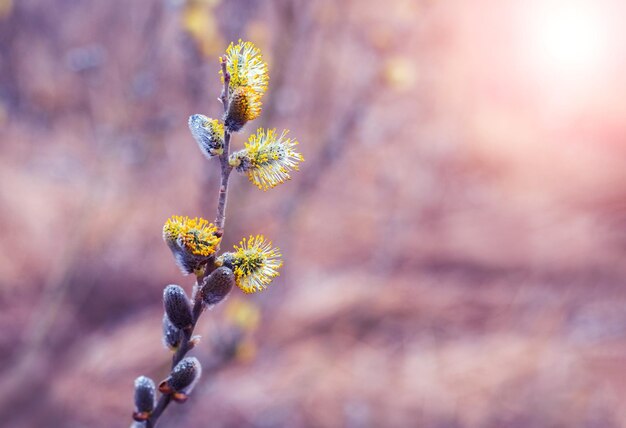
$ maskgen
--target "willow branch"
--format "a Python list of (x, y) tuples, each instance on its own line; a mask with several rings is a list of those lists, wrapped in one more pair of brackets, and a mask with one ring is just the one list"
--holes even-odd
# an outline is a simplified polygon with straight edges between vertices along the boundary
[[(231, 135), (229, 130), (226, 128), (224, 138), (224, 147), (222, 155), (219, 156), (221, 171), (221, 182), (218, 197), (217, 213), (215, 223), (218, 230), (217, 233), (220, 238), (223, 234), (225, 219), (225, 214), (227, 199), (228, 182), (232, 168), (229, 164), (228, 160), (230, 152), (229, 149)], [(221, 63), (221, 67), (224, 83), (220, 99), (223, 105), (225, 114), (228, 110), (229, 100), (228, 94), (229, 90), (230, 76), (227, 69), (225, 56), (220, 59)]]
[(224, 108), (224, 112), (226, 113), (228, 109), (229, 97), (228, 99), (229, 91), (229, 86), (231, 77), (227, 69), (227, 58), (224, 54), (220, 59), (222, 75), (223, 77), (223, 88), (219, 99), (222, 103)]
[(225, 215), (227, 199), (228, 184), (230, 175), (232, 168), (229, 164), (228, 160), (229, 156), (230, 133), (227, 129), (225, 132), (224, 145), (224, 152), (219, 158), (221, 169), (221, 182), (218, 196), (217, 213), (215, 221), (215, 225), (217, 228), (217, 234), (220, 238), (223, 234), (225, 219)]
[[(197, 292), (202, 286), (204, 278), (210, 274), (214, 267), (212, 262), (208, 262), (203, 274), (197, 274), (197, 283), (194, 289), (193, 297), (194, 304), (192, 312), (192, 325), (187, 329), (181, 331), (182, 338), (180, 346), (173, 355), (171, 369), (173, 370), (176, 365), (181, 361), (193, 346), (192, 337), (197, 322), (205, 307), (202, 301), (201, 295)], [(216, 235), (220, 237), (223, 235), (229, 178), (232, 168), (228, 162), (230, 151), (229, 150), (231, 134), (226, 128), (224, 138), (224, 145), (223, 152), (219, 157), (221, 172), (221, 181), (218, 195), (217, 212), (215, 223), (217, 230)], [(170, 403), (172, 399), (171, 394), (162, 394), (159, 399), (157, 404), (146, 424), (146, 428), (151, 428), (155, 427), (160, 416)], [(221, 95), (219, 99), (223, 105), (225, 114), (228, 109), (228, 93), (230, 78), (226, 65), (226, 56), (221, 57), (221, 67), (224, 79), (224, 83)]]

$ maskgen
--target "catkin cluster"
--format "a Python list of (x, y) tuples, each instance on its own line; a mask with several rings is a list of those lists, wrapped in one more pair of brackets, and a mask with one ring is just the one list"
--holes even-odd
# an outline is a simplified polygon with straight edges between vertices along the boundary
[(195, 274), (196, 281), (190, 298), (181, 286), (174, 284), (166, 286), (163, 293), (164, 315), (162, 325), (164, 345), (173, 352), (173, 363), (169, 375), (158, 384), (146, 376), (140, 376), (135, 381), (133, 420), (136, 427), (153, 427), (161, 414), (171, 401), (182, 402), (186, 400), (201, 375), (202, 369), (200, 362), (195, 357), (185, 357), (186, 353), (197, 344), (199, 339), (192, 334), (199, 317), (205, 309), (222, 301), (236, 285), (246, 294), (264, 290), (278, 274), (282, 263), (280, 250), (262, 235), (252, 235), (243, 239), (230, 251), (219, 253), (223, 233), (228, 177), (232, 171), (245, 174), (254, 185), (265, 191), (291, 178), (291, 173), (304, 158), (294, 150), (298, 143), (295, 139), (287, 137), (288, 131), (278, 132), (274, 129), (259, 129), (249, 137), (240, 150), (230, 152), (231, 136), (260, 115), (262, 107), (262, 99), (268, 87), (268, 68), (259, 51), (252, 43), (240, 41), (236, 44), (232, 42), (220, 60), (223, 89), (221, 99), (225, 112), (220, 121), (198, 113), (190, 116), (188, 122), (189, 129), (201, 152), (208, 159), (219, 158), (222, 177), (222, 183), (218, 197), (218, 213), (214, 224), (203, 218), (174, 215), (164, 223), (162, 235), (183, 275)]

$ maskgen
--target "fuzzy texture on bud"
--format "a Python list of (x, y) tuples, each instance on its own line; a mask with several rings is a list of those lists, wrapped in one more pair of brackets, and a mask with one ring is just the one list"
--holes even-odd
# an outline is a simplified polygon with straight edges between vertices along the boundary
[(221, 239), (220, 237), (216, 236), (217, 229), (215, 225), (202, 218), (192, 218), (180, 216), (173, 216), (167, 220), (163, 228), (163, 239), (167, 244), (175, 258), (176, 263), (184, 274), (189, 274), (194, 272), (208, 262), (215, 252)]
[(262, 103), (260, 94), (249, 87), (239, 87), (233, 91), (229, 98), (228, 110), (225, 115), (224, 122), (225, 126), (232, 132), (236, 132), (242, 129), (247, 122), (255, 119), (260, 116)]
[(189, 128), (201, 151), (208, 158), (222, 154), (224, 146), (224, 125), (216, 119), (211, 119), (206, 116), (199, 114), (190, 115), (188, 123)]
[(181, 286), (171, 284), (164, 288), (163, 299), (165, 312), (174, 327), (181, 329), (185, 329), (191, 327), (193, 320), (191, 306), (187, 297)]
[(164, 314), (162, 323), (163, 335), (163, 344), (168, 348), (173, 351), (177, 349), (181, 342), (181, 330), (173, 325), (168, 316)]
[(213, 271), (205, 280), (201, 291), (203, 300), (206, 304), (211, 305), (217, 304), (225, 298), (231, 290), (235, 282), (235, 277), (233, 272), (229, 267), (222, 266)]
[(148, 419), (155, 406), (155, 402), (156, 396), (155, 397), (156, 388), (154, 382), (149, 377), (141, 376), (135, 380), (134, 385), (135, 388), (134, 393), (134, 398), (135, 408), (134, 419), (138, 421), (143, 421)]
[(201, 375), (202, 369), (199, 361), (194, 357), (186, 357), (179, 362), (174, 368), (167, 379), (162, 382), (159, 387), (160, 391), (164, 393), (180, 393), (189, 394), (192, 390)]
[(251, 135), (243, 150), (232, 153), (229, 158), (229, 163), (239, 172), (245, 173), (250, 181), (260, 189), (265, 191), (290, 179), (290, 171), (299, 169), (299, 162), (304, 160), (303, 156), (294, 150), (298, 143), (295, 139), (286, 138), (288, 131), (284, 130), (279, 137), (275, 129), (266, 130), (259, 128), (256, 134)]

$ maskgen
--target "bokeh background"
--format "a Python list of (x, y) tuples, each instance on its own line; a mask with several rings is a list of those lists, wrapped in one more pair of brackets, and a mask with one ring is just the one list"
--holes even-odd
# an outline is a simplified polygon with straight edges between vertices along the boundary
[(284, 251), (285, 266), (279, 279), (265, 292), (247, 297), (235, 289), (228, 301), (201, 318), (202, 344), (193, 352), (206, 366), (203, 380), (187, 404), (171, 406), (162, 419), (162, 427), (626, 427), (626, 71), (626, 7), (620, 0), (456, 0), (271, 0), (107, 0), (0, 0), (0, 424), (4, 427), (124, 427), (130, 424), (133, 378), (144, 373), (158, 381), (166, 376), (169, 354), (161, 345), (162, 288), (172, 282), (191, 289), (193, 278), (181, 277), (161, 236), (162, 223), (173, 214), (214, 218), (219, 165), (202, 157), (185, 124), (190, 114), (220, 115), (218, 58), (231, 40), (249, 39), (261, 48), (271, 71), (262, 117), (233, 139), (236, 149), (258, 125), (290, 129), (307, 161), (291, 181), (263, 194), (239, 175), (232, 176), (224, 249), (250, 234), (263, 233)]

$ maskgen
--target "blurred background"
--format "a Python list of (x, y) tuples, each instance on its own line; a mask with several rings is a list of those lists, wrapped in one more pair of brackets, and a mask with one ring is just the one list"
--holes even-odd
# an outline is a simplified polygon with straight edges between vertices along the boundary
[(230, 41), (249, 40), (260, 46), (271, 72), (262, 117), (233, 139), (237, 149), (257, 126), (289, 128), (306, 160), (291, 181), (263, 194), (240, 175), (232, 175), (223, 250), (250, 234), (263, 233), (283, 250), (285, 264), (279, 279), (265, 292), (247, 297), (236, 288), (227, 302), (203, 317), (197, 330), (204, 340), (193, 352), (204, 364), (206, 373), (187, 404), (170, 406), (160, 427), (626, 427), (626, 68), (625, 5), (619, 0), (387, 0), (271, 0), (106, 0), (0, 0), (0, 424), (4, 427), (126, 427), (131, 423), (133, 379), (143, 373), (159, 381), (168, 374), (169, 353), (161, 344), (162, 288), (174, 282), (190, 290), (194, 279), (181, 276), (161, 235), (162, 225), (171, 214), (214, 218), (218, 185), (218, 162), (204, 160), (186, 126), (189, 114), (220, 115), (218, 59)]

